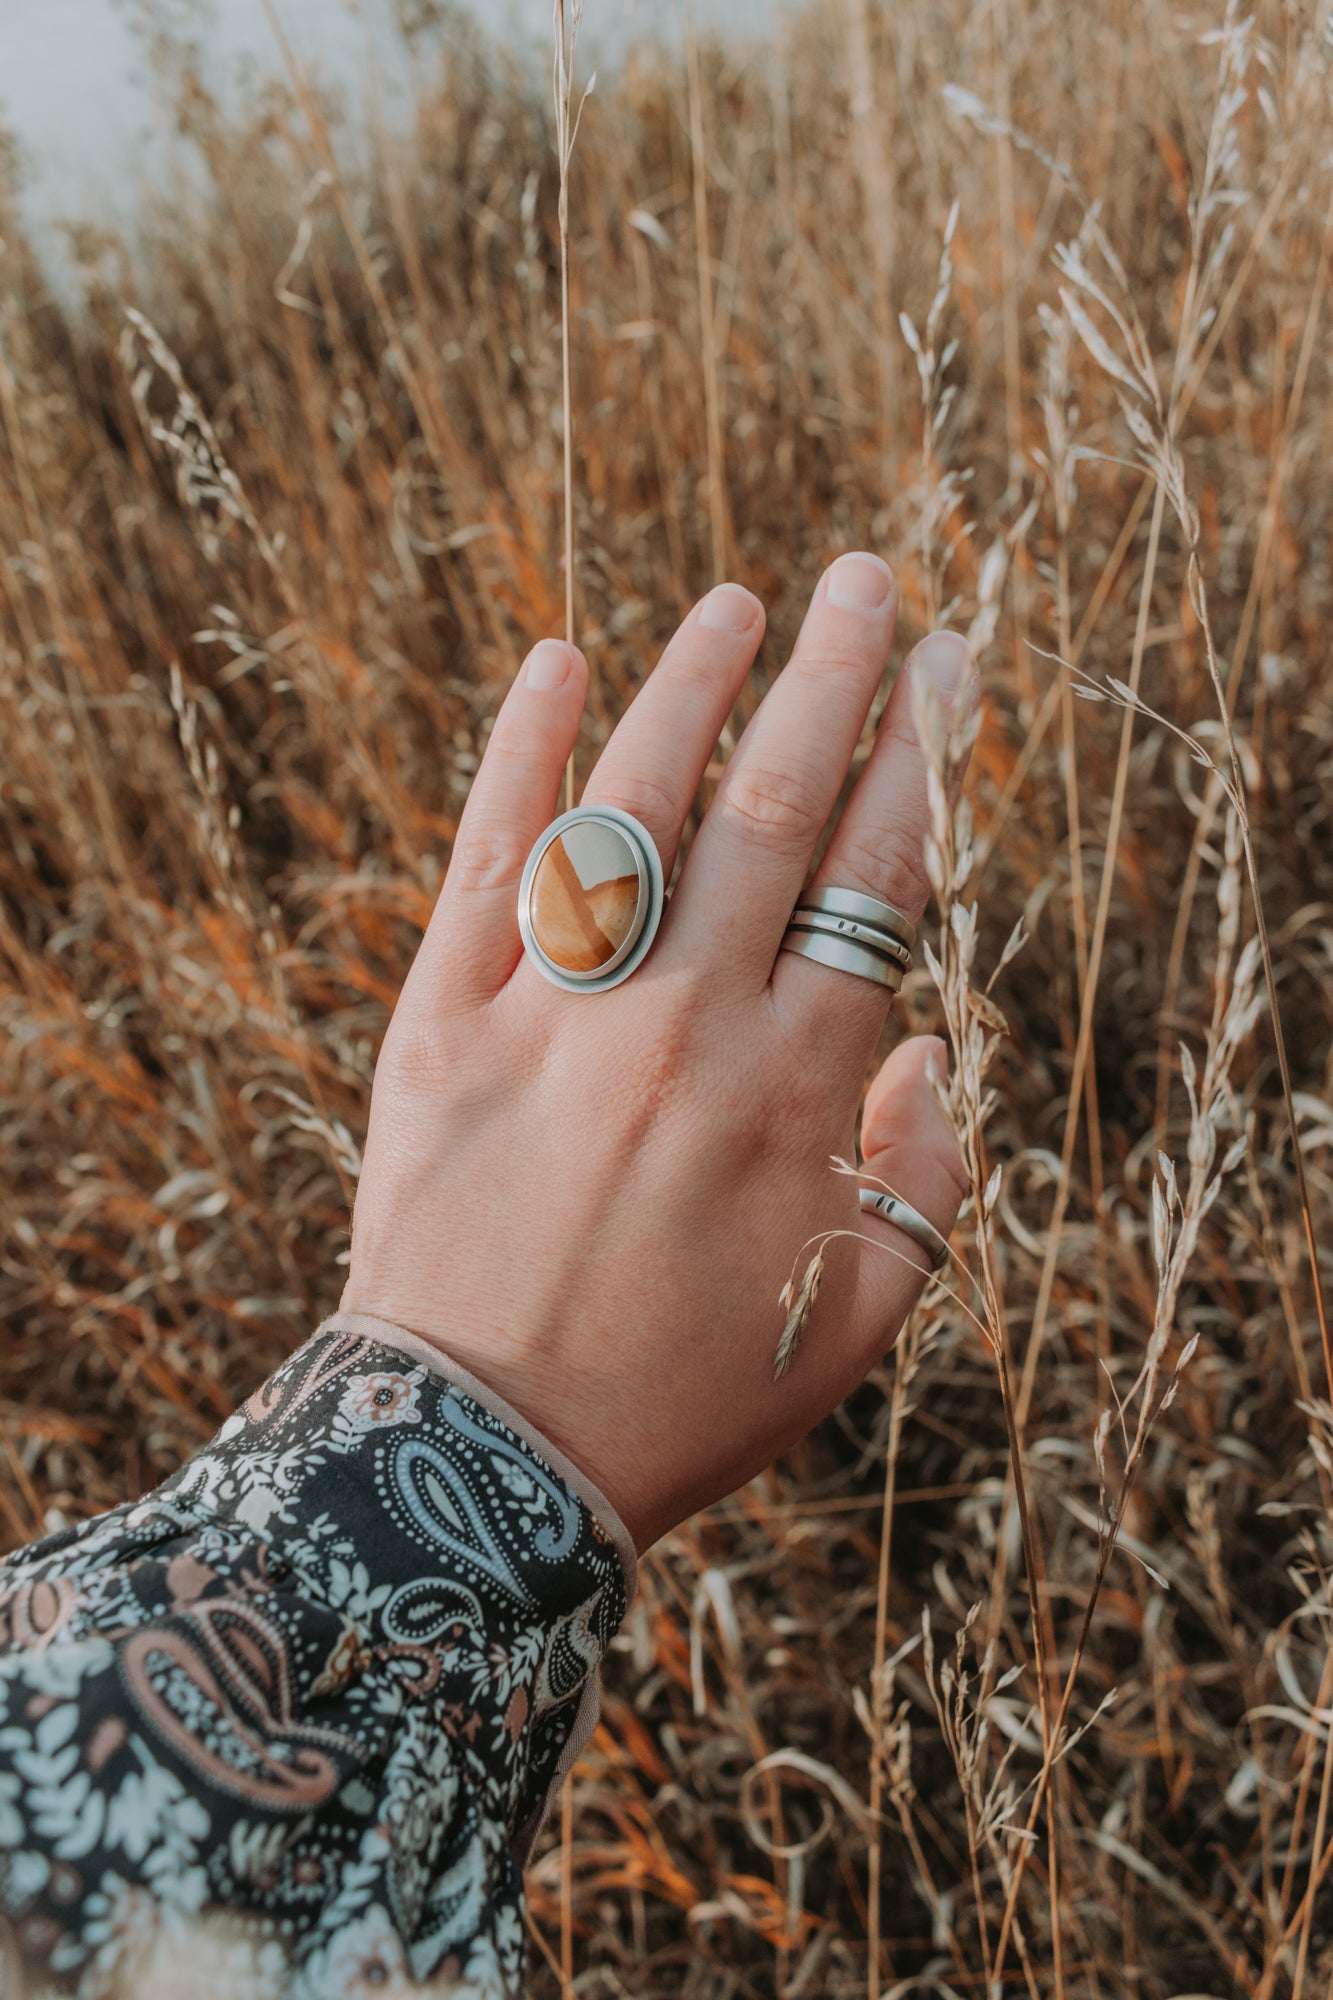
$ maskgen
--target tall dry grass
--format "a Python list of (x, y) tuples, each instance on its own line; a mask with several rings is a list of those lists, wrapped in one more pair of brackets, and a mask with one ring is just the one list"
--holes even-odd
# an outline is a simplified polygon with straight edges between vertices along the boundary
[[(600, 79), (568, 161), (577, 628), (593, 668), (581, 777), (682, 611), (723, 563), (769, 604), (771, 634), (737, 727), (781, 662), (819, 568), (843, 547), (882, 547), (900, 575), (905, 640), (946, 617), (974, 631), (987, 692), (965, 810), (936, 824), (931, 948), (891, 1026), (944, 1028), (955, 1046), (949, 1095), (976, 1185), (964, 1260), (857, 1396), (788, 1460), (660, 1545), (608, 1663), (605, 1719), (530, 1880), (535, 1993), (737, 1995), (1305, 1996), (1333, 1980), (1332, 1405), (1315, 1267), (1329, 1232), (1333, 919), (1333, 502), (1329, 308), (1333, 44), (1324, 0), (1265, 0), (1251, 21), (1222, 5), (836, 0), (759, 50), (696, 42)], [(140, 1492), (169, 1472), (337, 1300), (376, 1045), (432, 901), (491, 715), (524, 647), (565, 619), (559, 161), (548, 80), (521, 77), (438, 8), (401, 9), (420, 84), (414, 119), (358, 163), (335, 105), (302, 77), (228, 121), (181, 48), (156, 50), (205, 194), (181, 177), (132, 243), (75, 231), (81, 300), (55, 299), (8, 196), (0, 230), (0, 886), (4, 1519), (10, 1544)]]

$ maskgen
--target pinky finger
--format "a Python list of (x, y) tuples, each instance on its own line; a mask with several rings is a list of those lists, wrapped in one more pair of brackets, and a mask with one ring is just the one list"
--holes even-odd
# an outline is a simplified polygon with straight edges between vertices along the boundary
[[(913, 1037), (894, 1049), (870, 1087), (862, 1120), (863, 1178), (878, 1190), (884, 1188), (906, 1200), (947, 1240), (969, 1184), (953, 1126), (939, 1103), (930, 1074), (932, 1066), (942, 1080), (947, 1069), (947, 1047), (938, 1037)], [(853, 1315), (853, 1341), (863, 1373), (892, 1345), (928, 1276), (929, 1255), (914, 1238), (872, 1213), (860, 1216), (862, 1233), (896, 1254), (863, 1254)]]

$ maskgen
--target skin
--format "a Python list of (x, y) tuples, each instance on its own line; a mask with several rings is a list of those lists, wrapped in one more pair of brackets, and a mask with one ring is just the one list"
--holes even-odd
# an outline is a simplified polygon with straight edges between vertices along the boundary
[[(532, 843), (563, 808), (562, 779), (583, 711), (588, 669), (579, 650), (550, 639), (535, 646), (503, 702), (467, 801), (444, 884), (380, 1050), (342, 1307), (408, 1326), (487, 1383), (566, 1453), (617, 1509), (641, 1551), (688, 1514), (748, 1480), (831, 1411), (890, 1348), (924, 1282), (927, 1254), (894, 1226), (859, 1211), (856, 1183), (829, 1168), (831, 1153), (854, 1159), (860, 1095), (893, 996), (865, 979), (778, 950), (787, 921), (806, 883), (859, 888), (920, 919), (925, 903), (926, 766), (911, 713), (910, 675), (928, 672), (963, 704), (977, 700), (976, 674), (957, 634), (932, 634), (899, 671), (870, 755), (813, 879), (811, 866), (890, 655), (898, 590), (877, 556), (843, 556), (818, 583), (791, 657), (747, 726), (693, 842), (647, 958), (618, 988), (596, 995), (561, 992), (524, 954), (517, 922), (518, 883)], [(764, 607), (749, 592), (725, 583), (691, 610), (606, 745), (579, 801), (622, 806), (652, 833), (670, 883), (682, 826), (764, 633)], [(928, 1061), (944, 1074), (944, 1044), (922, 1036), (901, 1043), (874, 1076), (862, 1114), (861, 1159), (948, 1235), (966, 1185), (955, 1138), (926, 1077)], [(807, 1237), (826, 1228), (856, 1230), (894, 1253), (843, 1237), (833, 1240), (799, 1356), (781, 1383), (772, 1380), (782, 1284), (808, 1262)], [(885, 593), (879, 605), (838, 603), (839, 584)], [(536, 663), (566, 668), (559, 686), (533, 685)]]

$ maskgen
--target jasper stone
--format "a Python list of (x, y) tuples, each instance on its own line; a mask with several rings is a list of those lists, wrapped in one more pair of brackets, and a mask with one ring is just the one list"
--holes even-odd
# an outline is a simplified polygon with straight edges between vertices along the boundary
[(611, 824), (590, 820), (571, 825), (546, 848), (532, 881), (529, 914), (533, 933), (546, 955), (566, 972), (593, 972), (606, 964), (629, 938), (639, 908), (640, 878), (634, 851), (627, 837)]

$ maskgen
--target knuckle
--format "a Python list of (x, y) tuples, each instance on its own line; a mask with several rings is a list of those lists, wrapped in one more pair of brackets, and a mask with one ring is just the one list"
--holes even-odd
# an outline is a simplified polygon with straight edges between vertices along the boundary
[(844, 691), (859, 698), (866, 693), (867, 676), (873, 667), (876, 678), (883, 672), (883, 652), (878, 646), (853, 640), (843, 644), (828, 635), (822, 633), (816, 643), (798, 650), (793, 661), (801, 673), (818, 682), (821, 692)]
[(757, 841), (782, 854), (807, 848), (819, 834), (820, 816), (810, 783), (798, 773), (765, 767), (734, 767), (718, 791), (713, 804), (724, 822), (748, 841)]
[(887, 900), (915, 921), (925, 907), (930, 893), (920, 826), (906, 814), (882, 811), (870, 824), (846, 827), (836, 846), (834, 865), (838, 884)]
[(438, 1083), (451, 1067), (455, 1056), (455, 1045), (446, 1021), (438, 1016), (406, 1010), (400, 1005), (391, 1019), (382, 1043), (376, 1067), (376, 1084), (382, 1077), (392, 1088), (413, 1090)]
[(511, 711), (502, 708), (490, 732), (483, 756), (483, 765), (502, 764), (521, 766), (545, 763), (541, 743), (536, 740), (528, 727)]
[(640, 821), (652, 834), (664, 858), (682, 814), (680, 804), (669, 784), (648, 772), (637, 771), (611, 777), (605, 787), (589, 788), (584, 793), (583, 803), (614, 805)]
[(451, 893), (471, 894), (482, 893), (517, 884), (527, 854), (517, 849), (512, 827), (483, 820), (460, 828), (446, 871), (445, 881)]

